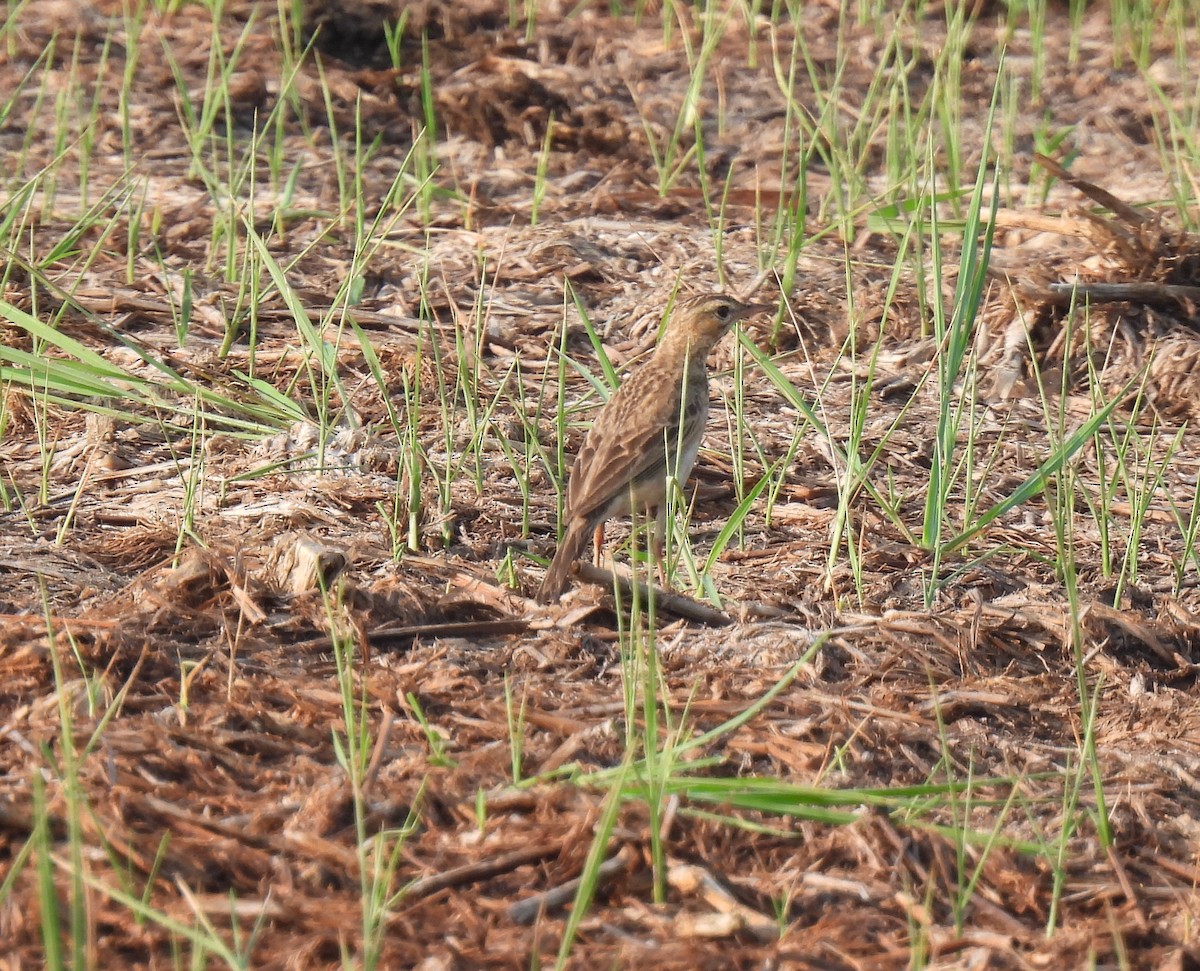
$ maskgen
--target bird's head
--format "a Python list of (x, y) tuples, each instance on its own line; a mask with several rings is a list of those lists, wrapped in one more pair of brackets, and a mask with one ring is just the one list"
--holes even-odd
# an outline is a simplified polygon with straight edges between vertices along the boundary
[(677, 303), (666, 333), (669, 338), (682, 341), (693, 351), (702, 351), (706, 355), (735, 323), (756, 314), (775, 310), (774, 305), (745, 303), (729, 295), (716, 293), (683, 298)]

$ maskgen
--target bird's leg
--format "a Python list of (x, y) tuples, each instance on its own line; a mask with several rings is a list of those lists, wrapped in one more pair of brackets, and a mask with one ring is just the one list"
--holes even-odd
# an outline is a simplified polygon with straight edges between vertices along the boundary
[[(652, 555), (654, 556), (660, 586), (669, 591), (671, 587), (664, 554), (666, 530), (666, 503), (664, 502), (654, 510), (654, 519), (650, 542)], [(649, 508), (646, 514), (650, 514)]]
[(593, 563), (598, 569), (602, 564), (602, 560), (604, 537), (605, 531), (603, 521), (595, 527), (593, 535)]

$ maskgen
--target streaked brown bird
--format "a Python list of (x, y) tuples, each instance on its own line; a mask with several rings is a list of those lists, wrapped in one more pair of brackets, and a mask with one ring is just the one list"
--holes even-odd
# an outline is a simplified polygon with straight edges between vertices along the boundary
[(570, 572), (593, 532), (599, 545), (603, 524), (611, 518), (636, 510), (656, 518), (651, 544), (661, 573), (666, 524), (666, 489), (669, 474), (684, 484), (692, 470), (704, 432), (709, 411), (707, 358), (716, 344), (737, 321), (775, 308), (768, 304), (749, 304), (721, 293), (679, 299), (670, 317), (663, 336), (651, 359), (628, 378), (600, 410), (576, 458), (567, 486), (564, 535), (537, 594), (538, 602), (549, 603), (561, 596), (568, 583)]

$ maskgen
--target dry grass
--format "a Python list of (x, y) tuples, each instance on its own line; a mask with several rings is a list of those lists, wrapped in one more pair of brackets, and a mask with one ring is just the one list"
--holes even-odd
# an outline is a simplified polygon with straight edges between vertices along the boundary
[[(33, 0), (0, 46), (0, 91), (39, 79), (10, 105), (0, 148), (23, 161), (0, 195), (26, 228), (8, 238), (2, 299), (76, 338), (132, 373), (154, 373), (114, 342), (118, 332), (198, 384), (246, 393), (246, 371), (304, 405), (312, 419), (258, 440), (99, 416), (3, 387), (0, 540), (0, 969), (44, 966), (47, 899), (33, 859), (49, 859), (65, 925), (76, 902), (79, 964), (99, 968), (229, 964), (179, 932), (212, 921), (214, 940), (247, 941), (245, 965), (262, 969), (365, 963), (363, 843), (376, 832), (397, 849), (377, 967), (530, 968), (554, 961), (569, 908), (550, 904), (529, 923), (510, 907), (580, 876), (613, 776), (576, 780), (620, 765), (631, 749), (627, 623), (598, 586), (546, 611), (529, 601), (554, 540), (559, 328), (572, 358), (599, 370), (569, 285), (618, 366), (645, 348), (675, 286), (742, 288), (784, 258), (757, 231), (794, 191), (779, 169), (785, 113), (769, 70), (770, 30), (750, 67), (745, 19), (733, 16), (704, 86), (705, 173), (728, 203), (717, 235), (694, 164), (661, 196), (646, 131), (665, 142), (691, 76), (679, 29), (665, 42), (656, 6), (640, 26), (596, 3), (574, 18), (547, 4), (527, 44), (502, 3), (411, 4), (401, 67), (389, 68), (375, 3), (355, 21), (342, 9), (294, 75), (277, 152), (285, 175), (242, 199), (312, 320), (337, 304), (357, 235), (347, 198), (379, 201), (389, 190), (430, 106), (437, 117), (435, 192), (396, 217), (362, 274), (354, 316), (374, 354), (347, 328), (337, 338), (324, 469), (296, 459), (321, 445), (321, 391), (289, 301), (262, 278), (251, 338), (225, 329), (246, 304), (243, 234), (227, 274), (222, 202), (194, 172), (168, 49), (197, 104), (207, 82), (212, 22), (199, 6), (153, 14), (126, 37), (121, 3)], [(980, 509), (1004, 500), (1065, 434), (1133, 380), (1108, 423), (1062, 474), (947, 561), (932, 599), (929, 558), (898, 525), (920, 523), (939, 405), (927, 375), (939, 350), (929, 331), (933, 278), (915, 279), (896, 236), (866, 228), (839, 239), (828, 200), (840, 183), (810, 164), (809, 233), (771, 350), (838, 442), (876, 459), (867, 477), (898, 501), (891, 517), (862, 489), (845, 496), (846, 532), (832, 541), (844, 472), (814, 428), (804, 429), (772, 503), (758, 502), (711, 575), (735, 623), (722, 629), (663, 617), (656, 631), (660, 706), (683, 737), (721, 725), (770, 691), (823, 631), (834, 631), (819, 654), (760, 714), (685, 758), (720, 757), (694, 774), (850, 790), (952, 783), (969, 788), (864, 811), (848, 826), (691, 796), (623, 802), (604, 856), (613, 861), (580, 925), (568, 965), (581, 968), (1192, 967), (1197, 960), (1200, 733), (1194, 552), (1185, 533), (1196, 487), (1196, 307), (1182, 290), (1093, 305), (1086, 331), (1051, 287), (1065, 280), (1197, 287), (1197, 242), (1171, 211), (1149, 76), (1182, 113), (1194, 91), (1165, 46), (1147, 73), (1114, 53), (1107, 13), (1088, 7), (1071, 70), (1047, 70), (1037, 98), (1020, 98), (976, 350), (980, 377), (969, 432)], [(691, 522), (691, 543), (706, 551), (743, 494), (794, 442), (800, 420), (760, 368), (745, 368), (741, 408), (758, 444), (739, 465), (719, 406), (694, 479), (707, 501)], [(288, 77), (275, 6), (230, 2), (219, 34), (227, 52), (245, 38), (215, 121), (217, 146), (247, 144)], [(868, 84), (888, 37), (812, 3), (797, 23), (822, 71), (847, 47), (857, 52), (843, 79), (847, 132), (871, 105)], [(1049, 115), (1075, 155), (1070, 169), (1131, 203), (1159, 200), (1135, 233), (1117, 217), (1090, 218), (1079, 190), (1056, 182), (1044, 211), (1033, 153)], [(999, 12), (986, 10), (968, 36), (957, 146), (972, 182), (996, 77)], [(56, 146), (35, 100), (99, 91), (83, 188), (81, 143)], [(345, 684), (366, 706), (364, 769), (355, 793), (334, 742), (348, 731)], [(294, 551), (304, 537), (342, 574), (334, 606), (306, 585)], [(921, 89), (947, 26), (936, 11), (905, 37)], [(70, 252), (41, 262), (110, 186), (135, 187), (143, 208), (113, 203), (79, 229)], [(338, 176), (356, 126), (380, 143), (349, 194)], [(1068, 63), (1068, 14), (1052, 5), (1040, 44), (1047, 65)], [(129, 89), (132, 148), (127, 172), (116, 80), (137, 51)], [(663, 833), (672, 886), (655, 902), (652, 827)], [(883, 127), (868, 140), (865, 177), (883, 196)], [(554, 117), (538, 224), (529, 226), (538, 159)], [(1017, 31), (1007, 53), (1019, 71), (1036, 60), (1029, 32)], [(25, 197), (18, 188), (44, 165), (57, 175)], [(175, 330), (184, 293), (194, 309), (181, 346)], [(33, 347), (27, 332), (6, 324), (4, 345)], [(422, 25), (433, 106), (422, 102)], [(1062, 521), (1067, 520), (1073, 580), (1064, 579)], [(686, 881), (699, 866), (728, 896)], [(782, 17), (775, 47), (790, 51), (793, 26)], [(864, 393), (868, 415), (856, 440), (851, 419)], [(570, 404), (588, 383), (568, 366)], [(513, 786), (514, 735), (525, 780)], [(732, 371), (714, 385), (734, 402)], [(796, 100), (815, 98), (802, 70)], [(399, 417), (390, 418), (371, 359)]]

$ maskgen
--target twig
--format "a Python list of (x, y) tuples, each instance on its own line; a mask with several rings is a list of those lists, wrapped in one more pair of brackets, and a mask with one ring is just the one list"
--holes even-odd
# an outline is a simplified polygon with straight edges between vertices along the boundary
[(564, 841), (560, 840), (522, 849), (486, 860), (453, 868), (413, 882), (402, 892), (406, 899), (425, 897), (447, 888), (477, 882), (559, 854), (564, 848)]
[[(509, 918), (516, 924), (530, 924), (543, 912), (562, 906), (574, 900), (583, 878), (574, 878), (549, 890), (517, 902), (509, 906), (507, 913)], [(628, 869), (632, 854), (627, 847), (623, 847), (618, 853), (600, 865), (596, 875), (597, 886), (601, 886)]]
[(1200, 287), (1183, 285), (1140, 282), (1136, 283), (1053, 283), (1045, 288), (1035, 288), (1034, 295), (1060, 306), (1067, 306), (1083, 297), (1094, 303), (1123, 302), (1146, 304), (1200, 304)]
[[(709, 626), (721, 627), (731, 625), (734, 621), (729, 615), (717, 609), (704, 605), (689, 597), (669, 592), (654, 585), (653, 593), (658, 610)], [(617, 585), (624, 596), (631, 596), (636, 583), (638, 596), (644, 601), (650, 597), (651, 585), (639, 580), (634, 580), (608, 570), (583, 562), (578, 565), (577, 574), (584, 581), (610, 587)]]
[(730, 922), (720, 926), (721, 934), (732, 933), (739, 929), (744, 929), (760, 940), (771, 940), (779, 936), (779, 925), (773, 920), (743, 904), (706, 869), (699, 866), (672, 861), (666, 877), (671, 886), (684, 895), (701, 897), (716, 912), (730, 918)]
[(1034, 153), (1034, 160), (1051, 174), (1070, 185), (1100, 205), (1108, 209), (1120, 219), (1133, 226), (1140, 227), (1145, 224), (1147, 217), (1111, 193), (1097, 185), (1072, 174), (1053, 160), (1039, 153)]
[(372, 642), (377, 644), (381, 641), (409, 641), (422, 636), (469, 638), (477, 638), (522, 633), (528, 629), (529, 621), (519, 618), (503, 618), (493, 620), (435, 623), (401, 626), (384, 625), (369, 632)]
[(1139, 929), (1145, 932), (1149, 927), (1149, 923), (1134, 889), (1124, 865), (1116, 853), (1114, 846), (1110, 843), (1107, 847), (1107, 856), (1121, 889), (1129, 904), (1135, 921)]

